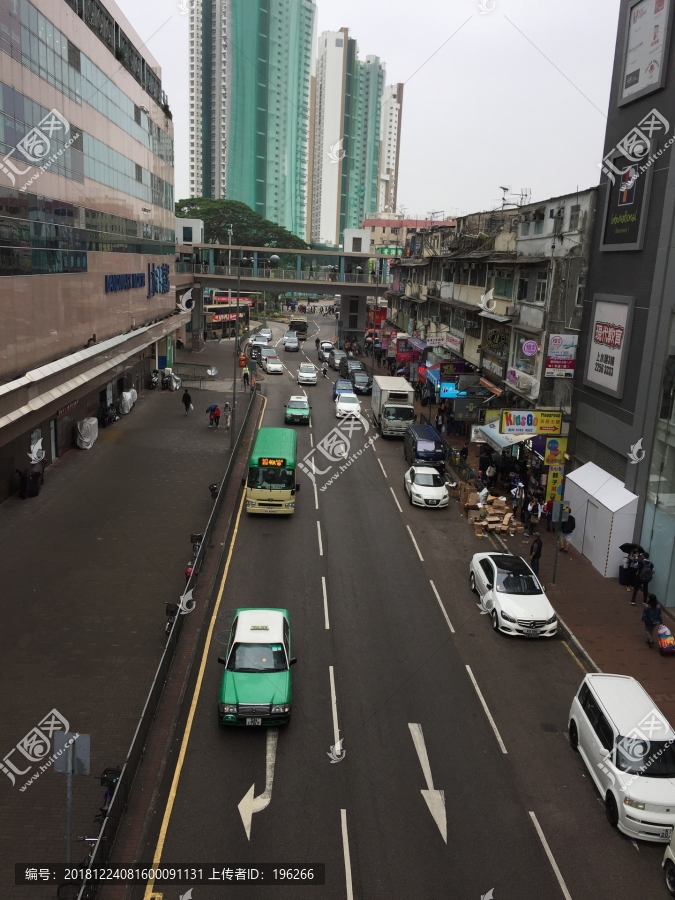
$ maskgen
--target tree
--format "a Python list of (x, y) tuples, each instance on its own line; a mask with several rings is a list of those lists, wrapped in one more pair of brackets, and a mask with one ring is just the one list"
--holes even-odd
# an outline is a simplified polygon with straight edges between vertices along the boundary
[(232, 246), (240, 246), (277, 247), (281, 248), (304, 249), (309, 248), (306, 243), (284, 228), (262, 217), (243, 202), (237, 201), (206, 198), (193, 198), (176, 202), (175, 213), (177, 217), (203, 219), (206, 243), (227, 244), (229, 226), (233, 227)]

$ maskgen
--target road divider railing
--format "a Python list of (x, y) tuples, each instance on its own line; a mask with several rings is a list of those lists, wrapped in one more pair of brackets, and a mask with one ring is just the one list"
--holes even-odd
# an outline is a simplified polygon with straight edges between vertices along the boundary
[[(106, 865), (112, 853), (114, 841), (126, 807), (133, 783), (144, 753), (147, 740), (161, 697), (185, 618), (179, 614), (175, 618), (164, 652), (159, 663), (118, 780), (90, 858), (88, 866), (92, 870)], [(193, 569), (181, 598), (181, 605), (188, 612), (194, 609), (193, 601), (184, 603), (182, 601), (192, 597), (192, 591), (196, 588), (197, 576), (203, 566), (207, 551), (230, 481), (239, 450), (257, 395), (251, 392), (244, 417), (206, 527), (194, 561)], [(99, 885), (95, 882), (85, 880), (77, 896), (77, 900), (95, 900)]]

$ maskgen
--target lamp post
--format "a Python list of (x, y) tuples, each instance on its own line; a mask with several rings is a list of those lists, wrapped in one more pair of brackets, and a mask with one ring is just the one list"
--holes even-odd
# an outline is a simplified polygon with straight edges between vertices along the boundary
[[(239, 363), (239, 321), (240, 299), (241, 269), (241, 248), (239, 248), (239, 259), (237, 283), (237, 297), (235, 327), (235, 335), (233, 357), (234, 355), (233, 374), (231, 427), (230, 440), (230, 448), (234, 449), (235, 435), (236, 411), (236, 404), (237, 382)], [(231, 311), (231, 289), (228, 289), (228, 296), (229, 301), (228, 306)]]

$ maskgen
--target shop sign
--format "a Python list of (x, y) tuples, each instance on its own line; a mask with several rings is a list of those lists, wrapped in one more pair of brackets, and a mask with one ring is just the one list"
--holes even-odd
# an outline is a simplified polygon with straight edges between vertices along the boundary
[(567, 449), (567, 438), (559, 437), (548, 437), (546, 441), (544, 456), (544, 464), (550, 466), (564, 464), (564, 455)]
[(536, 356), (539, 351), (539, 347), (538, 343), (534, 340), (530, 339), (525, 341), (522, 345), (521, 349), (523, 354), (528, 357), (532, 357)]
[(448, 349), (457, 354), (461, 356), (462, 350), (462, 339), (454, 335), (450, 334), (446, 334), (444, 337), (444, 344)]
[(367, 315), (367, 321), (376, 326), (381, 325), (386, 320), (387, 314), (387, 308), (375, 308), (369, 309)]
[(483, 356), (482, 365), (483, 370), (488, 372), (496, 376), (500, 379), (503, 379), (504, 373), (504, 365), (490, 359), (489, 357)]
[(441, 382), (445, 381), (452, 380), (459, 374), (465, 374), (465, 364), (462, 360), (461, 362), (441, 362), (439, 372)]
[(168, 264), (164, 264), (160, 266), (156, 266), (148, 262), (148, 298), (153, 296), (158, 293), (165, 294), (170, 292), (170, 268)]
[(512, 384), (517, 387), (519, 383), (519, 373), (517, 369), (511, 368), (507, 370), (506, 380)]
[(145, 287), (145, 273), (122, 273), (104, 276), (105, 292), (114, 292)]
[(426, 340), (427, 346), (432, 347), (443, 346), (447, 335), (434, 335), (432, 336), (427, 336)]
[(58, 410), (56, 414), (56, 419), (61, 418), (71, 411), (76, 408), (78, 404), (78, 400), (75, 400)]
[(621, 396), (627, 358), (626, 350), (632, 315), (633, 298), (622, 298), (602, 299), (595, 297), (591, 329), (589, 337), (589, 349), (585, 383), (618, 398)]
[(509, 334), (507, 330), (500, 328), (490, 328), (487, 333), (486, 338), (486, 343), (487, 347), (493, 350), (498, 350), (505, 346), (509, 339)]
[(546, 500), (562, 500), (562, 494), (564, 465), (553, 465), (549, 467), (546, 488)]
[(480, 412), (482, 404), (471, 398), (457, 398), (454, 402), (454, 412), (455, 420), (459, 421), (474, 422), (479, 421)]
[(387, 247), (381, 246), (376, 249), (377, 254), (385, 256), (402, 256), (403, 247), (397, 246), (393, 246)]
[(395, 355), (397, 360), (402, 361), (412, 361), (414, 358), (414, 348), (410, 341), (406, 338), (400, 338), (396, 340), (396, 348)]
[(549, 339), (548, 354), (546, 360), (545, 377), (551, 377), (574, 378), (575, 364), (578, 341), (578, 335), (550, 334)]
[(505, 434), (521, 435), (523, 434), (556, 435), (560, 434), (562, 423), (562, 410), (501, 410), (500, 433)]

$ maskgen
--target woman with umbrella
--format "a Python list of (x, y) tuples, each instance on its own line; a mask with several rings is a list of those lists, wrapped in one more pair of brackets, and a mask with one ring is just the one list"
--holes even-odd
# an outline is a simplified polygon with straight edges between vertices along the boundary
[(220, 410), (217, 404), (211, 404), (206, 410), (206, 412), (209, 416), (209, 427), (218, 427), (220, 418)]

